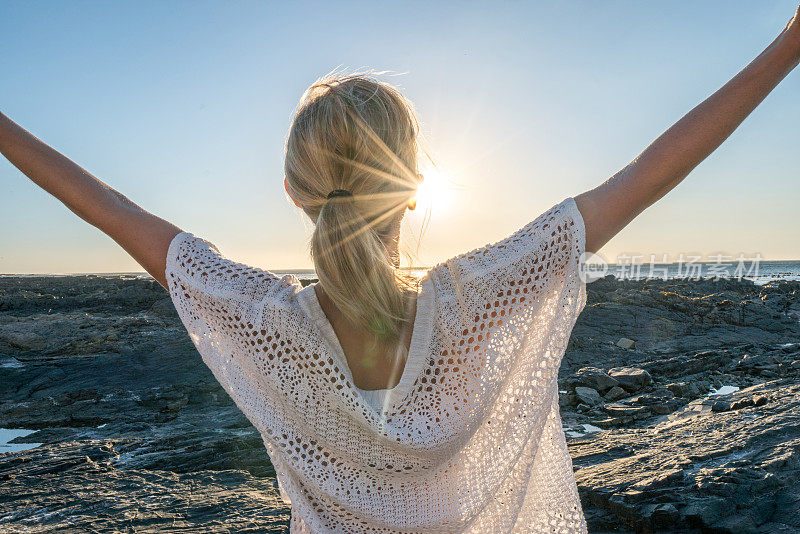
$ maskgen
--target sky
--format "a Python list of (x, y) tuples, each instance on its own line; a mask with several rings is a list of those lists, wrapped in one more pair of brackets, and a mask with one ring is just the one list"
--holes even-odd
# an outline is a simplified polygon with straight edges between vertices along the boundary
[[(405, 265), (426, 266), (507, 237), (553, 205), (602, 183), (634, 158), (663, 131), (743, 68), (778, 34), (797, 8), (796, 0), (764, 2), (638, 2), (634, 1), (462, 2), (4, 2), (0, 3), (0, 111), (148, 210), (213, 243), (229, 258), (271, 270), (312, 267), (307, 248), (313, 225), (287, 198), (282, 185), (284, 140), (302, 90), (333, 68), (390, 70), (383, 79), (397, 85), (415, 104), (427, 145), (436, 160), (445, 186), (441, 197), (428, 204), (429, 222), (417, 243), (425, 210), (412, 211), (404, 223)], [(677, 261), (680, 254), (709, 258), (718, 254), (776, 259), (800, 259), (800, 176), (795, 153), (800, 140), (800, 73), (791, 73), (729, 139), (671, 193), (639, 216), (599, 252), (608, 261), (632, 255)], [(130, 272), (143, 270), (105, 235), (83, 222), (0, 157), (0, 273)]]

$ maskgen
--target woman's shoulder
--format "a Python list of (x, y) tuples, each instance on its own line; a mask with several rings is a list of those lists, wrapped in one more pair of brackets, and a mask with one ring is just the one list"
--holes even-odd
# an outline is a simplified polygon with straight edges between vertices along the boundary
[(292, 274), (281, 275), (265, 269), (234, 260), (221, 253), (218, 247), (208, 240), (185, 231), (176, 235), (169, 246), (166, 262), (166, 276), (169, 290), (171, 294), (179, 292), (180, 288), (190, 288), (194, 291), (200, 291), (210, 297), (257, 301), (270, 297), (291, 297), (302, 287), (300, 281)]
[(499, 240), (453, 256), (435, 265), (430, 269), (429, 274), (444, 282), (454, 283), (458, 280), (463, 283), (470, 279), (485, 276), (505, 276), (502, 271), (527, 260), (536, 263), (537, 272), (541, 273), (549, 267), (553, 256), (571, 246), (577, 255), (581, 255), (585, 250), (585, 230), (583, 220), (573, 197), (568, 197), (546, 210), (514, 232)]

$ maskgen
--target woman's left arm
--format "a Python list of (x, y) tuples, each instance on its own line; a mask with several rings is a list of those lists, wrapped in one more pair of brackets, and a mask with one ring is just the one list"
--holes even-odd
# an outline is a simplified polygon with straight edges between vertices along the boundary
[(178, 227), (146, 211), (31, 134), (0, 112), (0, 152), (15, 166), (35, 183), (58, 199), (80, 217), (105, 233), (121, 246), (154, 278), (166, 289), (165, 267), (168, 248), (174, 236), (181, 231)]
[(721, 88), (674, 124), (627, 166), (601, 185), (575, 197), (575, 201), (584, 218), (586, 230), (586, 251), (596, 252), (640, 213), (674, 188), (700, 163), (728, 138), (739, 125), (800, 61), (800, 7), (781, 33), (759, 56)]

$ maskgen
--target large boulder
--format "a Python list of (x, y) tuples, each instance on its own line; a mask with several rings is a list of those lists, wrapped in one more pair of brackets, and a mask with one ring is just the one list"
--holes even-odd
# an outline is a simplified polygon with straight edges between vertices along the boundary
[(639, 391), (653, 382), (652, 378), (649, 372), (643, 369), (632, 367), (616, 367), (609, 370), (608, 374), (618, 382), (620, 386), (631, 392)]
[(575, 389), (575, 394), (579, 401), (584, 403), (590, 406), (595, 406), (601, 404), (602, 400), (598, 391), (592, 388), (578, 386)]
[(583, 367), (577, 371), (572, 379), (576, 385), (594, 389), (602, 393), (618, 385), (618, 381), (610, 376), (602, 369), (594, 367)]

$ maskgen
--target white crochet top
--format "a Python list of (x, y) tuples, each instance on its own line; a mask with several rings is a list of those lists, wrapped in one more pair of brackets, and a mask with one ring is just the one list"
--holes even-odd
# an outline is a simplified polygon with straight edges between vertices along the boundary
[(430, 269), (422, 279), (409, 353), (398, 385), (390, 390), (366, 391), (355, 388), (344, 352), (310, 285), (304, 288), (294, 275), (281, 276), (224, 258), (213, 244), (184, 231), (176, 236), (169, 247), (166, 274), (170, 294), (189, 336), (216, 378), (262, 436), (277, 475), (281, 497), (292, 504), (291, 531), (320, 533), (411, 532), (520, 533), (587, 532), (559, 413), (557, 374), (573, 325), (586, 302), (586, 289), (581, 274), (585, 241), (584, 222), (573, 199), (568, 197), (505, 239), (444, 261)]

